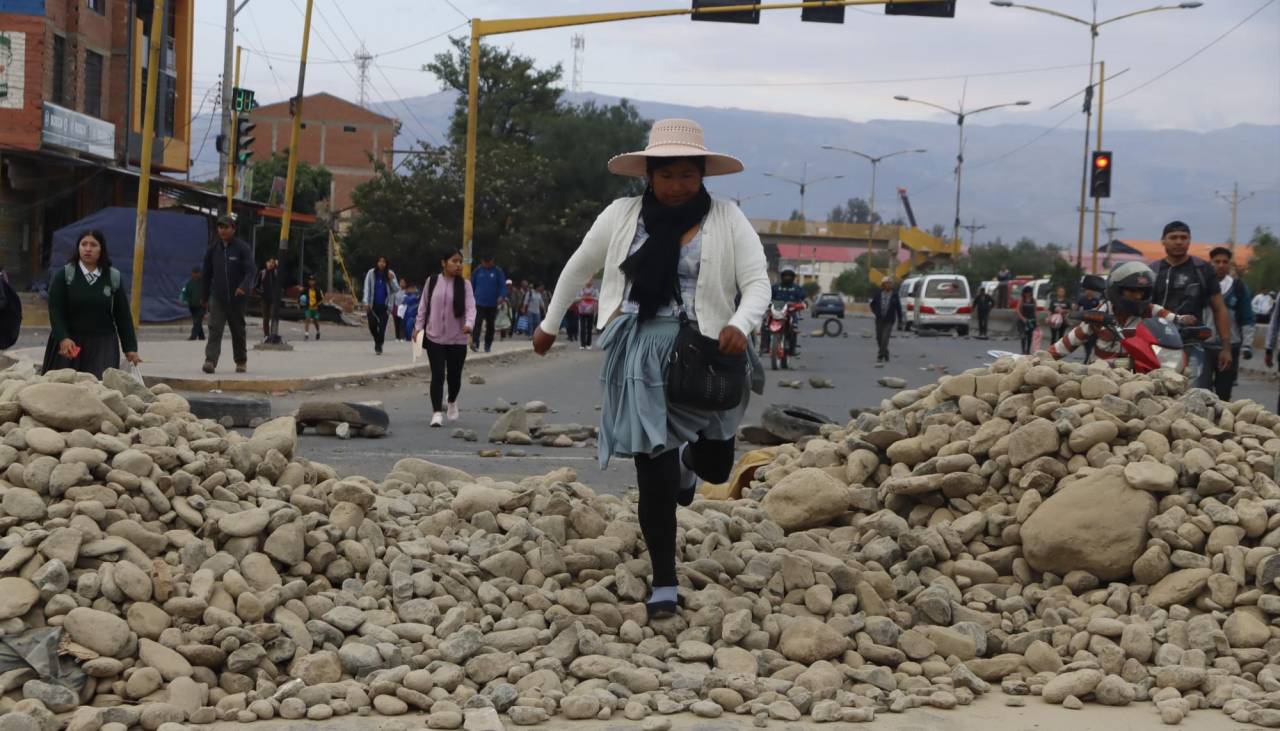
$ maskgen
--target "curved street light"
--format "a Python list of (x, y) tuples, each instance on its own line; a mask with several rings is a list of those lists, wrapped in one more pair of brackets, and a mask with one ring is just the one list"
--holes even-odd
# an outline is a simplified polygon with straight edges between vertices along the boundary
[[(875, 206), (876, 192), (876, 180), (878, 164), (884, 160), (898, 155), (927, 152), (925, 148), (903, 149), (877, 156), (873, 156), (863, 152), (849, 148), (833, 145), (820, 145), (821, 149), (839, 151), (859, 156), (871, 163), (870, 197), (868, 202), (870, 227), (867, 241), (868, 275), (871, 270), (871, 254), (873, 245), (876, 220)], [(891, 275), (899, 254), (900, 239), (895, 241), (893, 253), (889, 264)]]
[(1094, 70), (1096, 50), (1096, 42), (1100, 27), (1122, 20), (1145, 14), (1170, 10), (1187, 10), (1202, 7), (1203, 2), (1182, 2), (1175, 5), (1161, 5), (1122, 14), (1101, 21), (1097, 19), (1097, 0), (1093, 0), (1091, 17), (1086, 19), (1051, 9), (1004, 0), (990, 0), (990, 4), (997, 7), (1022, 9), (1052, 16), (1086, 26), (1090, 31), (1090, 56), (1088, 86), (1086, 88), (1084, 111), (1086, 115), (1080, 197), (1077, 254), (1077, 267), (1083, 269), (1083, 248), (1088, 177), (1090, 164), (1089, 146), (1092, 111), (1091, 96), (1094, 83)]
[(768, 172), (764, 172), (763, 176), (774, 178), (795, 185), (799, 187), (800, 201), (800, 212), (802, 220), (807, 221), (807, 216), (805, 208), (805, 196), (807, 187), (815, 184), (844, 178), (844, 175), (825, 176), (820, 178), (813, 179), (809, 179), (807, 175), (807, 164), (805, 162), (803, 176), (799, 180)]
[(940, 110), (956, 117), (959, 133), (957, 163), (955, 171), (956, 189), (955, 216), (953, 226), (953, 241), (960, 241), (959, 233), (961, 222), (961, 215), (960, 211), (961, 197), (962, 169), (964, 158), (964, 123), (967, 117), (980, 113), (1002, 108), (1016, 106), (1026, 106), (1032, 103), (1027, 100), (1021, 100), (991, 105), (971, 110), (965, 110), (962, 105), (960, 109), (952, 109), (932, 102), (916, 99), (903, 95), (895, 95), (894, 99), (900, 101), (920, 104)]

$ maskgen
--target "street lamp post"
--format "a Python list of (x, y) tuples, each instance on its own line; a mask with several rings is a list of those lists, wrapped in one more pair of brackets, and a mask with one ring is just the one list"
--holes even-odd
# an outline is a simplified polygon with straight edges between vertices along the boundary
[(991, 105), (968, 111), (964, 109), (962, 104), (960, 109), (955, 110), (930, 102), (910, 98), (903, 95), (898, 95), (894, 97), (898, 101), (918, 103), (943, 111), (956, 117), (959, 132), (958, 140), (957, 164), (955, 169), (956, 185), (955, 215), (953, 225), (953, 241), (959, 242), (959, 232), (961, 224), (961, 201), (962, 167), (964, 159), (964, 123), (967, 117), (980, 113), (1010, 106), (1023, 106), (1030, 105), (1031, 101), (1025, 100)]
[(807, 215), (805, 207), (805, 197), (807, 187), (818, 183), (841, 179), (845, 176), (841, 175), (827, 176), (810, 180), (807, 175), (807, 163), (805, 163), (803, 176), (798, 180), (782, 176), (774, 173), (768, 172), (763, 173), (765, 176), (773, 178), (795, 185), (799, 187), (800, 201), (800, 212), (802, 220), (807, 221)]
[[(872, 156), (860, 151), (833, 145), (822, 145), (821, 149), (841, 151), (862, 157), (871, 163), (871, 175), (869, 201), (869, 232), (867, 244), (868, 270), (869, 276), (872, 269), (872, 251), (876, 221), (875, 205), (876, 193), (876, 179), (878, 164), (885, 159), (899, 155), (913, 153), (925, 153), (927, 149), (904, 149), (878, 156)], [(891, 277), (896, 264), (899, 252), (900, 238), (895, 243), (889, 266)]]
[(1096, 39), (1102, 26), (1121, 20), (1140, 15), (1167, 10), (1192, 9), (1200, 7), (1203, 2), (1182, 2), (1176, 5), (1163, 5), (1126, 13), (1101, 21), (1097, 19), (1097, 0), (1092, 0), (1092, 13), (1090, 19), (1081, 18), (1055, 10), (1003, 0), (991, 0), (991, 4), (997, 7), (1020, 8), (1049, 15), (1084, 25), (1090, 29), (1090, 56), (1088, 82), (1083, 110), (1086, 115), (1080, 193), (1077, 252), (1077, 267), (1083, 269), (1083, 249), (1088, 181), (1090, 161), (1089, 149), (1092, 112), (1092, 91), (1094, 84), (1094, 69), (1096, 53)]
[(743, 202), (770, 196), (772, 192), (765, 192), (742, 196), (728, 196), (730, 200), (732, 200), (741, 210)]

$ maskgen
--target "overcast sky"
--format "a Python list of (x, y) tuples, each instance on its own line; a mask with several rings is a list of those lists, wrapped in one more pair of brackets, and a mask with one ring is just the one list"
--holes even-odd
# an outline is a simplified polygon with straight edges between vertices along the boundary
[[(799, 10), (764, 11), (759, 26), (691, 21), (686, 15), (490, 37), (545, 66), (562, 63), (568, 85), (572, 69), (571, 36), (580, 32), (585, 38), (582, 85), (586, 91), (666, 102), (790, 112), (853, 119), (941, 119), (931, 108), (893, 100), (898, 93), (956, 108), (966, 84), (968, 108), (1027, 98), (1033, 105), (974, 117), (971, 124), (1011, 121), (1056, 124), (1078, 109), (1078, 101), (1048, 109), (1084, 86), (1090, 45), (1087, 27), (1024, 9), (993, 7), (983, 0), (959, 0), (956, 19), (885, 17), (880, 6), (848, 10), (844, 25), (801, 23)], [(1128, 69), (1107, 86), (1106, 123), (1115, 128), (1176, 128), (1208, 130), (1244, 123), (1280, 124), (1280, 4), (1274, 0), (1205, 0), (1203, 8), (1154, 13), (1103, 26), (1098, 41), (1098, 59), (1106, 61), (1108, 76)], [(433, 76), (418, 69), (447, 46), (447, 36), (469, 33), (466, 16), (496, 18), (683, 6), (688, 0), (359, 0), (316, 0), (306, 89), (357, 99), (357, 69), (351, 59), (362, 42), (374, 56), (368, 95), (375, 101), (430, 94), (441, 88)], [(251, 0), (237, 18), (237, 42), (246, 47), (241, 84), (256, 90), (262, 102), (287, 98), (296, 86), (304, 0)], [(225, 5), (197, 2), (195, 61), (196, 108), (221, 75)], [(1102, 0), (1101, 19), (1157, 5), (1146, 0)], [(1119, 97), (1188, 58), (1258, 10), (1255, 16), (1178, 69), (1123, 98)], [(1042, 6), (1082, 16), (1090, 12), (1088, 0), (1041, 0)], [(1082, 124), (1078, 114), (1066, 126)]]

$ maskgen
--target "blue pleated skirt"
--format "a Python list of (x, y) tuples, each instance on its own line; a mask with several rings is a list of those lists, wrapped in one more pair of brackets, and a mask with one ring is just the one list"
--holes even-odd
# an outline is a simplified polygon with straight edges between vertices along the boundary
[[(601, 468), (606, 468), (611, 457), (655, 456), (698, 438), (725, 440), (735, 437), (748, 405), (750, 394), (745, 392), (739, 406), (723, 411), (705, 411), (667, 402), (665, 386), (666, 365), (680, 326), (677, 317), (657, 317), (641, 324), (634, 314), (624, 314), (615, 318), (604, 330), (599, 343), (605, 355), (601, 379), (603, 391), (598, 455)], [(763, 371), (754, 348), (748, 347), (749, 387), (759, 393), (763, 391)]]

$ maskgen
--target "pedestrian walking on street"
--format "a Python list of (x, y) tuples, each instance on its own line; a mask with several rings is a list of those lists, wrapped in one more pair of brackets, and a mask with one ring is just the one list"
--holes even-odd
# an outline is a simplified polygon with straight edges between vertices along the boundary
[(316, 276), (312, 274), (307, 276), (306, 288), (300, 298), (303, 307), (304, 335), (304, 340), (310, 340), (310, 329), (314, 324), (315, 332), (315, 339), (319, 340), (321, 336), (319, 318), (319, 309), (324, 300), (325, 294), (318, 284)]
[[(476, 321), (476, 306), (471, 282), (462, 276), (463, 258), (461, 250), (453, 250), (441, 258), (441, 273), (432, 276), (427, 280), (417, 315), (414, 330), (415, 341), (419, 331), (424, 333), (423, 346), (426, 351), (431, 371), (430, 394), (433, 413), (430, 426), (442, 427), (447, 419), (451, 423), (460, 418), (457, 403), (462, 383), (462, 372), (467, 355), (468, 345)], [(445, 409), (445, 382), (448, 386), (447, 413)]]
[[(513, 325), (512, 308), (510, 299), (506, 299), (499, 302), (496, 309), (495, 322), (495, 329), (500, 340), (505, 340), (512, 337), (512, 329)], [(509, 288), (511, 283), (509, 279), (507, 282)]]
[[(382, 355), (386, 331), (393, 308), (393, 298), (400, 290), (399, 282), (386, 257), (379, 257), (374, 266), (366, 273), (363, 291), (363, 302), (367, 316), (368, 326), (373, 337), (376, 355)], [(317, 319), (317, 340), (319, 332)]]
[(1050, 342), (1056, 342), (1063, 336), (1070, 327), (1067, 317), (1071, 309), (1071, 305), (1065, 287), (1060, 286), (1056, 288), (1054, 296), (1050, 298), (1047, 308), (1049, 314)]
[(411, 282), (406, 282), (402, 293), (403, 301), (401, 305), (403, 322), (403, 340), (413, 342), (414, 327), (421, 298), (420, 290)]
[[(1215, 392), (1222, 401), (1229, 402), (1238, 374), (1241, 358), (1251, 359), (1255, 317), (1252, 306), (1252, 296), (1246, 283), (1239, 276), (1233, 276), (1232, 265), (1232, 251), (1226, 247), (1219, 246), (1210, 251), (1210, 260), (1219, 284), (1219, 290), (1230, 316), (1231, 329), (1229, 342), (1225, 337), (1221, 347), (1230, 349), (1232, 359), (1229, 368), (1214, 370), (1212, 385)], [(1216, 361), (1216, 352), (1206, 349), (1208, 363)]]
[(51, 329), (42, 366), (42, 373), (60, 369), (71, 369), (101, 378), (106, 369), (119, 367), (122, 348), (128, 362), (135, 365), (141, 362), (128, 298), (123, 290), (121, 272), (111, 265), (105, 234), (95, 229), (83, 232), (77, 239), (77, 246), (64, 266), (52, 272), (48, 292), (49, 313)]
[(205, 299), (210, 316), (209, 337), (206, 344), (203, 371), (210, 374), (215, 372), (221, 354), (221, 342), (224, 329), (230, 330), (236, 373), (247, 372), (247, 357), (245, 319), (248, 295), (253, 285), (255, 270), (252, 248), (237, 235), (235, 217), (223, 214), (217, 220), (217, 240), (206, 251), (201, 275), (206, 284)]
[(270, 342), (272, 334), (272, 324), (276, 321), (281, 303), (282, 293), (282, 286), (277, 257), (269, 257), (264, 264), (264, 268), (258, 272), (257, 289), (262, 305), (263, 342)]
[(984, 339), (988, 337), (988, 330), (990, 314), (995, 305), (995, 301), (991, 294), (984, 289), (979, 288), (977, 295), (974, 300), (974, 308), (977, 315), (978, 323), (978, 337)]
[[(1196, 325), (1212, 319), (1217, 336), (1208, 344), (1192, 343), (1186, 350), (1188, 358), (1187, 374), (1194, 387), (1212, 389), (1216, 370), (1225, 370), (1231, 367), (1231, 351), (1229, 347), (1223, 348), (1221, 344), (1230, 340), (1231, 324), (1212, 265), (1202, 259), (1189, 255), (1191, 236), (1189, 226), (1181, 221), (1172, 221), (1163, 228), (1161, 240), (1166, 256), (1152, 266), (1156, 277), (1154, 295), (1155, 302), (1178, 315), (1181, 323), (1187, 325)], [(1217, 348), (1215, 358), (1210, 352), (1212, 348)]]
[(481, 260), (481, 265), (472, 274), (471, 282), (476, 302), (477, 318), (477, 326), (472, 333), (471, 344), (472, 351), (479, 351), (482, 328), (484, 331), (484, 351), (490, 353), (495, 334), (497, 310), (499, 304), (505, 301), (508, 295), (506, 275), (502, 268), (495, 265), (495, 260), (493, 254), (485, 254)]
[(997, 308), (1004, 309), (1009, 307), (1010, 285), (1012, 274), (1006, 265), (1002, 265), (996, 276), (998, 285), (997, 292)]
[[(546, 304), (545, 289), (543, 285), (537, 284), (526, 289), (520, 313), (528, 316), (528, 326), (530, 335), (536, 332), (543, 319)], [(554, 324), (558, 335), (560, 323), (558, 319)]]
[[(653, 125), (646, 150), (614, 157), (607, 166), (612, 173), (648, 179), (644, 196), (617, 199), (603, 211), (563, 269), (542, 326), (534, 332), (534, 351), (544, 355), (556, 340), (555, 326), (592, 276), (604, 270), (598, 311), (610, 316), (600, 340), (604, 358), (599, 459), (603, 468), (613, 456), (634, 458), (639, 490), (639, 521), (652, 566), (652, 591), (645, 604), (651, 618), (672, 617), (678, 606), (676, 560), (676, 507), (692, 503), (699, 478), (715, 484), (727, 480), (733, 465), (735, 437), (749, 400), (747, 390), (763, 391), (763, 369), (747, 338), (769, 304), (770, 287), (763, 247), (751, 223), (733, 202), (711, 198), (702, 183), (704, 176), (734, 173), (744, 169), (738, 159), (706, 150), (700, 125), (688, 120), (660, 120)], [(691, 404), (667, 387), (668, 361), (678, 336), (682, 342), (696, 341), (706, 357), (741, 366), (741, 392), (727, 393), (726, 408), (715, 410)]]
[(580, 349), (586, 350), (591, 348), (593, 336), (597, 323), (597, 312), (599, 292), (593, 280), (589, 280), (586, 286), (579, 292), (578, 297), (574, 305), (577, 311), (579, 319), (579, 343)]
[(192, 321), (192, 329), (188, 341), (205, 340), (205, 335), (203, 327), (203, 322), (205, 310), (203, 306), (204, 298), (201, 276), (201, 271), (199, 267), (193, 267), (189, 279), (184, 285), (179, 296), (179, 301), (188, 307)]
[[(1273, 309), (1266, 336), (1265, 343), (1265, 353), (1264, 362), (1267, 367), (1271, 367), (1277, 365), (1276, 351), (1278, 346), (1280, 346), (1280, 317), (1277, 312)], [(1280, 413), (1280, 398), (1278, 398), (1276, 411)]]
[(405, 299), (408, 287), (408, 281), (402, 277), (398, 280), (399, 290), (392, 296), (391, 301), (390, 309), (394, 330), (395, 340), (400, 341), (405, 339), (404, 329), (405, 307)]
[(1037, 309), (1033, 291), (1031, 285), (1022, 287), (1020, 300), (1016, 310), (1016, 314), (1020, 337), (1022, 355), (1031, 355), (1034, 335), (1038, 328), (1037, 315)]
[(878, 349), (877, 363), (886, 362), (890, 359), (889, 348), (889, 342), (895, 325), (902, 316), (902, 309), (898, 293), (891, 278), (886, 277), (880, 282), (880, 287), (873, 296), (870, 303), (870, 308), (875, 319), (875, 326)]

